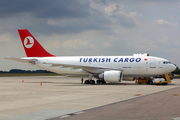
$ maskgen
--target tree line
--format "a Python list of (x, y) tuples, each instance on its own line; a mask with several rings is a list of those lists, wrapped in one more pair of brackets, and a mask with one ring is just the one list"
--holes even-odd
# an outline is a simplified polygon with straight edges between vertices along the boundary
[(0, 71), (0, 73), (54, 73), (46, 70), (26, 70), (16, 69), (12, 69), (8, 71)]
[(176, 70), (173, 71), (172, 74), (179, 74), (180, 76), (180, 70), (177, 66)]

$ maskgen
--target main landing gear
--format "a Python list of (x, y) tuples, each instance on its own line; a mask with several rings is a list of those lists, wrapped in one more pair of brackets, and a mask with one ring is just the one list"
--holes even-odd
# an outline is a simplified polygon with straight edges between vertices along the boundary
[[(85, 79), (84, 84), (91, 84), (91, 85), (95, 84), (95, 80), (86, 80)], [(106, 84), (106, 81), (102, 80), (96, 80), (96, 83), (99, 84)]]
[(84, 84), (95, 84), (95, 81), (93, 80), (85, 80)]
[(102, 80), (97, 80), (97, 82), (96, 80), (97, 84), (106, 84), (106, 81)]
[[(87, 80), (85, 80), (84, 84), (95, 84), (95, 80), (92, 80), (93, 74), (89, 74), (89, 79)], [(106, 84), (106, 81), (102, 80), (96, 80), (96, 83), (99, 84)]]
[[(95, 84), (95, 80), (85, 80), (84, 84)], [(96, 83), (99, 84), (106, 84), (106, 81), (102, 80), (96, 80)]]

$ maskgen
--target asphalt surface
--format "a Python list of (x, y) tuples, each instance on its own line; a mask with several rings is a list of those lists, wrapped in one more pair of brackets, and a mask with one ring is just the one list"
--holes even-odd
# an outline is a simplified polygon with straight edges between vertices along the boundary
[(176, 88), (175, 88), (168, 90), (140, 97), (131, 99), (126, 101), (122, 101), (122, 102), (110, 105), (109, 105), (95, 109), (93, 109), (77, 115), (73, 115), (70, 117), (63, 118), (58, 120), (180, 120), (180, 87)]
[(115, 83), (99, 84), (91, 85), (81, 84), (81, 78), (68, 77), (60, 76), (52, 76), (26, 77), (0, 77), (0, 120), (57, 120), (61, 118), (67, 119), (80, 120), (86, 119), (97, 120), (128, 120), (135, 119), (145, 120), (154, 119), (152, 120), (161, 119), (163, 120), (175, 118), (179, 119), (180, 107), (179, 101), (180, 97), (178, 93), (180, 93), (180, 79), (174, 79), (171, 84), (165, 85), (160, 85), (135, 84), (134, 81), (123, 81), (120, 83)]

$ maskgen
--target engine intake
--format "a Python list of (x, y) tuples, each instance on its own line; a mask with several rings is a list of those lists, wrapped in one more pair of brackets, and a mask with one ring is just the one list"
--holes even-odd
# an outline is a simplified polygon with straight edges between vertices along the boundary
[(112, 70), (110, 71), (103, 71), (105, 72), (100, 74), (97, 76), (101, 79), (103, 79), (108, 82), (118, 82), (116, 81), (121, 82), (123, 77), (123, 76), (121, 71)]

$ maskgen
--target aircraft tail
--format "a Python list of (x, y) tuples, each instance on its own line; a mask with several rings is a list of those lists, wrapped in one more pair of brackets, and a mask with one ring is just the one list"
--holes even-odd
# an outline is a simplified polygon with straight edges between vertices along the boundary
[(18, 30), (22, 43), (27, 56), (28, 57), (55, 57), (55, 56), (47, 52), (40, 44), (32, 35), (27, 29), (18, 29)]

